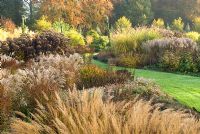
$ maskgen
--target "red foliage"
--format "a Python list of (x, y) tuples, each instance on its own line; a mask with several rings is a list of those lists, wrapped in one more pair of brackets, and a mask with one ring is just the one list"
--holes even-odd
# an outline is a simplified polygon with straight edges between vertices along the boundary
[(16, 27), (16, 26), (12, 20), (11, 19), (7, 19), (1, 18), (0, 21), (0, 26), (1, 26), (6, 30), (10, 32), (14, 32), (14, 30)]

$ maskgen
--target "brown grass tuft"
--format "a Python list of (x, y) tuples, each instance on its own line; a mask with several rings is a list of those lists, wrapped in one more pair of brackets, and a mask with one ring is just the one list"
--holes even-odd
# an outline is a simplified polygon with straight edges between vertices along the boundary
[(163, 111), (159, 111), (158, 107), (150, 105), (152, 103), (142, 100), (135, 100), (127, 102), (119, 102), (115, 103), (108, 100), (103, 102), (102, 97), (103, 93), (101, 90), (87, 91), (79, 91), (75, 90), (68, 93), (64, 100), (60, 97), (58, 93), (55, 93), (55, 101), (48, 101), (48, 97), (43, 97), (47, 99), (47, 103), (43, 105), (38, 101), (37, 113), (32, 114), (33, 119), (29, 119), (29, 123), (18, 119), (13, 119), (13, 122), (11, 126), (13, 134), (41, 134), (39, 133), (52, 134), (56, 133), (63, 134), (71, 133), (78, 134), (133, 134), (131, 133), (140, 134), (192, 134), (196, 134), (200, 133), (200, 122), (195, 120), (194, 118), (180, 111), (174, 111), (170, 109)]

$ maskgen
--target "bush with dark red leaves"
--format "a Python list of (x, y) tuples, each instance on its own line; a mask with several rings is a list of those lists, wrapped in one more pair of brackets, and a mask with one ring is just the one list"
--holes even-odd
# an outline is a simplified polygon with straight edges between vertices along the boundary
[(0, 49), (2, 54), (5, 54), (13, 57), (19, 60), (24, 60), (26, 61), (30, 59), (38, 57), (41, 54), (56, 53), (68, 55), (72, 54), (76, 52), (75, 49), (70, 46), (69, 45), (69, 39), (64, 36), (63, 34), (54, 32), (52, 31), (46, 31), (34, 37), (30, 37), (29, 35), (22, 35), (18, 38), (11, 39), (7, 39), (7, 41), (0, 42)]

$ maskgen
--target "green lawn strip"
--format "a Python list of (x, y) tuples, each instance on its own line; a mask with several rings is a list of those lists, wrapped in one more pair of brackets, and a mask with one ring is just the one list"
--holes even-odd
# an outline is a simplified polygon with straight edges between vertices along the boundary
[[(190, 107), (193, 107), (200, 111), (200, 77), (191, 76), (187, 75), (176, 74), (163, 72), (149, 70), (137, 69), (135, 71), (135, 76), (138, 77), (142, 77), (146, 78), (151, 79), (157, 83), (161, 88), (164, 92), (176, 99), (181, 103)], [(92, 63), (105, 69), (108, 68), (108, 65), (99, 61), (93, 60)], [(126, 68), (120, 67), (114, 67), (114, 69), (124, 69)], [(127, 69), (133, 72), (135, 70), (133, 69)]]

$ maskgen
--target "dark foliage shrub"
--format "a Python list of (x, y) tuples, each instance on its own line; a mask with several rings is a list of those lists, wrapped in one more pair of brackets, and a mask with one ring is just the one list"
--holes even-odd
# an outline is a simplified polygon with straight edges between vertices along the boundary
[(71, 49), (68, 45), (69, 39), (64, 36), (63, 34), (54, 32), (52, 31), (46, 31), (36, 36), (34, 40), (33, 38), (33, 45), (35, 46), (36, 50), (36, 54), (45, 53), (43, 54), (50, 52), (64, 54), (69, 54), (73, 52), (75, 50), (69, 50)]
[(105, 85), (117, 83), (123, 83), (132, 78), (131, 73), (130, 73), (127, 71), (107, 71), (100, 68), (94, 65), (87, 65), (83, 67), (82, 67), (79, 72), (80, 78), (77, 83), (78, 89), (88, 88), (95, 87), (105, 86)]
[(75, 49), (68, 45), (68, 43), (69, 39), (67, 38), (62, 34), (51, 31), (46, 31), (34, 37), (33, 38), (28, 35), (22, 35), (21, 37), (13, 39), (8, 39), (7, 41), (1, 42), (0, 41), (1, 51), (2, 53), (7, 55), (11, 55), (17, 59), (19, 60), (23, 60), (27, 61), (28, 59), (35, 58), (41, 54), (56, 53), (63, 54), (67, 55), (75, 53)]
[(196, 56), (195, 60), (194, 61), (196, 64), (197, 71), (200, 72), (200, 56), (199, 52)]
[(189, 52), (183, 52), (181, 55), (180, 53), (181, 57), (179, 66), (179, 70), (177, 71), (184, 72), (198, 72), (197, 66), (197, 62), (196, 64), (193, 54)]
[(27, 58), (27, 59), (34, 56), (33, 54), (35, 53), (34, 47), (32, 45), (32, 40), (30, 36), (26, 35), (22, 35), (21, 37), (12, 39), (7, 39), (7, 41), (1, 42), (1, 53), (8, 55), (11, 55), (17, 59), (19, 59), (19, 60)]

